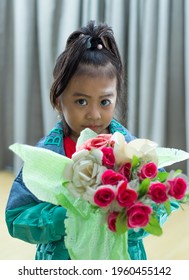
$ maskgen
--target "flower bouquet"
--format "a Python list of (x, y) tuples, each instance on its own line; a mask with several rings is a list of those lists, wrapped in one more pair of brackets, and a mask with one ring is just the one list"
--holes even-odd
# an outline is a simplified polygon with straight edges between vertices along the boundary
[(23, 180), (28, 188), (38, 199), (62, 206), (67, 209), (67, 218), (65, 222), (66, 232), (65, 243), (70, 255), (71, 259), (129, 259), (127, 243), (129, 229), (136, 231), (142, 229), (151, 234), (162, 235), (162, 226), (159, 218), (162, 207), (168, 216), (171, 212), (171, 202), (187, 203), (189, 196), (189, 184), (187, 176), (182, 174), (181, 170), (167, 172), (162, 168), (189, 158), (189, 153), (180, 150), (157, 147), (157, 144), (147, 139), (136, 139), (126, 144), (124, 136), (120, 133), (98, 135), (89, 129), (85, 129), (81, 134), (77, 142), (76, 150), (71, 159), (46, 149), (16, 143), (9, 148), (24, 160), (23, 173)]

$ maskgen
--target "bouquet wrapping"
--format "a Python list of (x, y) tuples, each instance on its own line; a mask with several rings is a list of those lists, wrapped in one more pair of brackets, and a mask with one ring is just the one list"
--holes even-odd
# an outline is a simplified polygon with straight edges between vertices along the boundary
[(157, 147), (157, 144), (147, 139), (136, 139), (128, 143), (125, 142), (124, 136), (120, 133), (98, 135), (89, 129), (84, 129), (77, 141), (76, 150), (71, 159), (46, 149), (16, 143), (9, 147), (24, 160), (23, 171), (23, 181), (28, 188), (38, 199), (62, 206), (67, 209), (67, 217), (65, 221), (66, 232), (65, 243), (70, 255), (71, 259), (118, 260), (129, 259), (128, 246), (128, 229), (137, 231), (143, 229), (153, 235), (161, 235), (162, 231), (158, 214), (162, 208), (169, 216), (171, 212), (171, 202), (187, 203), (189, 196), (188, 178), (179, 170), (167, 172), (162, 168), (189, 158), (189, 153), (180, 150)]

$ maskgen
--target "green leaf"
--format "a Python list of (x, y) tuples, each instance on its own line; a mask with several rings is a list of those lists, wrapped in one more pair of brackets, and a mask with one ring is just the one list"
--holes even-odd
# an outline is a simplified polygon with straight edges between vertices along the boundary
[(189, 202), (189, 193), (185, 194), (184, 198), (178, 202), (185, 204), (185, 203), (188, 204)]
[(140, 161), (138, 157), (134, 155), (132, 159), (132, 169), (134, 169), (139, 166)]
[(151, 215), (150, 220), (147, 226), (145, 227), (144, 228), (145, 231), (153, 235), (159, 236), (162, 235), (163, 232), (158, 220), (154, 215)]
[(116, 233), (120, 235), (126, 232), (127, 230), (128, 232), (127, 221), (126, 214), (122, 212), (120, 212), (117, 217), (116, 222)]
[(161, 182), (165, 182), (169, 174), (168, 172), (160, 171), (159, 171), (157, 176), (157, 180)]
[(145, 178), (141, 183), (139, 186), (138, 193), (139, 199), (147, 193), (150, 185), (150, 180), (149, 178)]
[(168, 200), (163, 203), (163, 204), (165, 208), (168, 215), (172, 214), (171, 213), (171, 205), (169, 200)]
[(174, 173), (174, 176), (176, 176), (182, 173), (182, 170), (181, 169), (177, 169)]

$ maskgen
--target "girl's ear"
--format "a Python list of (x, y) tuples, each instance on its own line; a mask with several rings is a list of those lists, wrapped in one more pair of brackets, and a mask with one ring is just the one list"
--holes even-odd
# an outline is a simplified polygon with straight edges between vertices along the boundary
[(60, 100), (57, 98), (56, 101), (55, 109), (59, 112), (62, 112), (62, 109)]

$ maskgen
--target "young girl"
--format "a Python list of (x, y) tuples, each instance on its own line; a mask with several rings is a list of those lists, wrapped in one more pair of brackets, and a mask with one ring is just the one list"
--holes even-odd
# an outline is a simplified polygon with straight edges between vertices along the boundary
[[(90, 128), (97, 133), (113, 133), (117, 130), (124, 135), (127, 142), (135, 138), (119, 123), (113, 118), (116, 105), (121, 98), (123, 85), (123, 68), (118, 49), (113, 34), (112, 29), (105, 24), (94, 25), (92, 21), (86, 26), (72, 33), (67, 40), (65, 51), (58, 57), (54, 71), (54, 81), (51, 88), (50, 97), (52, 105), (59, 113), (61, 119), (46, 137), (40, 140), (37, 146), (45, 148), (66, 156), (71, 157), (76, 148), (76, 142), (82, 130), (86, 128)], [(69, 255), (64, 243), (65, 230), (64, 223), (66, 216), (66, 211), (63, 207), (40, 201), (27, 189), (22, 180), (22, 170), (14, 181), (7, 204), (6, 213), (6, 221), (9, 232), (12, 237), (18, 238), (30, 243), (37, 244), (35, 260), (70, 260)], [(136, 260), (141, 260), (146, 259), (146, 255), (143, 244), (143, 238), (147, 235), (142, 229), (137, 233), (130, 229), (128, 245), (130, 258)], [(163, 212), (160, 219), (165, 220)]]

